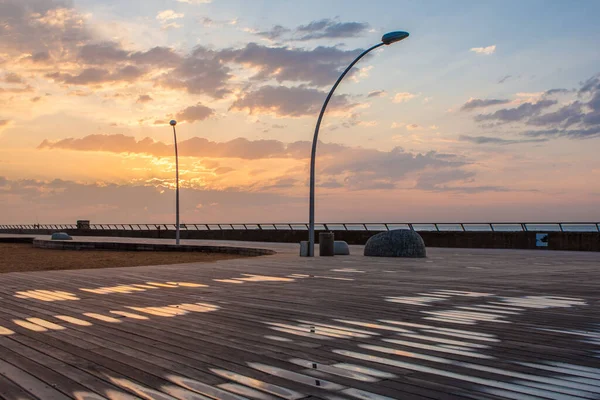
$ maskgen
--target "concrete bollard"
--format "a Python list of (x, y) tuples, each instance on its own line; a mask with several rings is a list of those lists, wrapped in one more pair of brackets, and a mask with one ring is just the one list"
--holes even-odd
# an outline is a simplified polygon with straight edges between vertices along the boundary
[(319, 234), (319, 244), (320, 256), (334, 256), (335, 251), (334, 240), (334, 232), (324, 232)]
[(301, 241), (300, 244), (300, 257), (308, 257), (308, 253), (309, 243), (308, 241)]

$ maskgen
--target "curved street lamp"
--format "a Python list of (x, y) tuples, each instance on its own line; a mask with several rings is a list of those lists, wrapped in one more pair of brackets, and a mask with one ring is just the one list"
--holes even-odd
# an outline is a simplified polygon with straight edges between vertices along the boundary
[(409, 36), (409, 32), (399, 31), (395, 31), (383, 35), (381, 42), (364, 51), (352, 62), (340, 76), (334, 85), (326, 98), (319, 115), (316, 126), (312, 146), (310, 172), (310, 194), (309, 217), (309, 236), (308, 257), (314, 257), (315, 229), (315, 222), (314, 218), (315, 210), (315, 172), (316, 152), (318, 140), (319, 129), (325, 112), (331, 98), (339, 84), (356, 63), (368, 53), (384, 45), (389, 45), (401, 41)]
[(177, 143), (176, 130), (175, 125), (176, 127), (177, 121), (171, 119), (170, 124), (173, 128), (176, 165), (176, 245), (180, 245), (180, 222), (179, 199), (179, 177), (178, 156), (178, 150)]

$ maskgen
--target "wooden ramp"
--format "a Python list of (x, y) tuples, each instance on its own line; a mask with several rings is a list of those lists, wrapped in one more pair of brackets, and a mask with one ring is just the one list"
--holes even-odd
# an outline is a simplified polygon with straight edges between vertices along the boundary
[(276, 399), (353, 399), (374, 400), (397, 399), (600, 399), (600, 254), (532, 251), (430, 249), (427, 260), (373, 259), (358, 256), (308, 259), (295, 256), (295, 247), (285, 254), (213, 263), (114, 269), (5, 274), (0, 276), (0, 398), (7, 399)]

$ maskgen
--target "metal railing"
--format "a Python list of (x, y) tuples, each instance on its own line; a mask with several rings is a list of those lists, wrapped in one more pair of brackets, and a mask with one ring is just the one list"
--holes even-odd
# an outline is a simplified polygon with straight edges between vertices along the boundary
[[(542, 222), (538, 223), (532, 222), (522, 223), (503, 222), (493, 223), (486, 222), (484, 223), (323, 223), (314, 225), (316, 230), (325, 231), (386, 231), (396, 229), (409, 229), (417, 231), (458, 232), (521, 232), (525, 231), (546, 232), (600, 232), (600, 222)], [(250, 230), (265, 230), (308, 231), (308, 224), (304, 223), (233, 223), (231, 224), (181, 224), (180, 229), (189, 231)], [(141, 231), (148, 230), (164, 230), (168, 231), (175, 230), (175, 224), (90, 224), (89, 230), (106, 231), (121, 230)], [(77, 224), (39, 224), (17, 225), (0, 225), (0, 230), (7, 231), (66, 230), (77, 230)]]

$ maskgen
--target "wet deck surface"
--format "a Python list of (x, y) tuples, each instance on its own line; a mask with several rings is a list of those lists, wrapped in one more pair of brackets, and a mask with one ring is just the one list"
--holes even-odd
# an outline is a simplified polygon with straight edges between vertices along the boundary
[(375, 259), (358, 256), (308, 259), (296, 257), (297, 246), (274, 245), (279, 255), (203, 264), (12, 274), (0, 275), (0, 398), (11, 399), (208, 399), (413, 399), (500, 398), (523, 399), (599, 399), (600, 391), (600, 253), (526, 251), (429, 249), (429, 258), (421, 260)]

